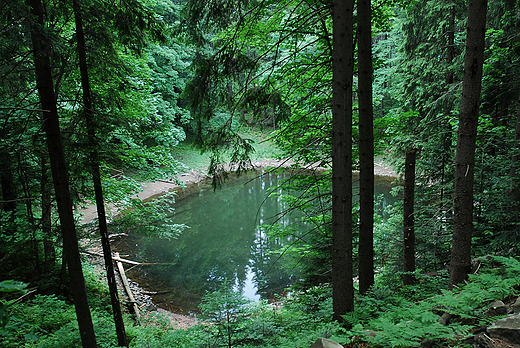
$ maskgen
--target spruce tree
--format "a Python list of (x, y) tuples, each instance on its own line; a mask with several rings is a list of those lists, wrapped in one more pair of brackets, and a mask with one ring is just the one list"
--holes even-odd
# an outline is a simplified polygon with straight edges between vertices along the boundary
[(354, 310), (353, 268), (352, 251), (352, 107), (352, 87), (354, 63), (353, 50), (353, 19), (354, 1), (334, 0), (333, 5), (333, 16), (332, 85), (333, 92), (332, 103), (332, 222), (332, 264), (333, 316), (335, 320), (342, 321), (343, 315)]
[(464, 281), (471, 270), (471, 249), (473, 226), (473, 212), (474, 198), (473, 191), (477, 126), (480, 106), (481, 92), (482, 69), (484, 61), (485, 35), (487, 7), (487, 0), (470, 0), (468, 7), (468, 20), (462, 96), (459, 118), (459, 123), (455, 164), (454, 221), (453, 237), (450, 268), (450, 288)]
[(52, 45), (45, 33), (44, 13), (43, 6), (40, 0), (27, 0), (27, 4), (31, 11), (30, 25), (37, 85), (43, 116), (43, 122), (47, 143), (54, 186), (58, 208), (64, 245), (64, 254), (68, 267), (70, 279), (70, 285), (75, 307), (83, 348), (93, 348), (97, 346), (86, 290), (78, 244), (69, 185), (68, 172), (62, 140), (50, 61)]

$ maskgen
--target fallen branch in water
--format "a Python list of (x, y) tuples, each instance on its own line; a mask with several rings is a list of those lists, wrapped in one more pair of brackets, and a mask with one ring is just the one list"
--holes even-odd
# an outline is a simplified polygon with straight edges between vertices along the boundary
[[(121, 258), (119, 256), (115, 256), (119, 254), (117, 252), (116, 255), (113, 255), (112, 258), (115, 262), (116, 261), (133, 265), (147, 266), (156, 265), (171, 265), (174, 263), (146, 263), (138, 262)], [(98, 253), (89, 251), (83, 251), (86, 253), (95, 256), (103, 257), (103, 254)]]

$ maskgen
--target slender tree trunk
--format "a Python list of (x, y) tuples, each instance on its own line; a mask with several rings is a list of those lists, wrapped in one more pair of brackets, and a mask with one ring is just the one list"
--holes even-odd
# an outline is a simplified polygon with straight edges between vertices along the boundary
[(39, 251), (39, 243), (36, 234), (36, 226), (32, 207), (32, 203), (30, 199), (29, 180), (30, 182), (27, 171), (22, 168), (20, 164), (22, 160), (18, 156), (18, 176), (23, 194), (26, 211), (26, 217), (30, 227), (31, 231), (31, 240), (30, 244), (32, 248), (31, 256), (33, 259), (33, 269), (38, 273), (42, 271), (41, 267)]
[(371, 5), (371, 0), (358, 0), (357, 12), (358, 10), (358, 69), (359, 123), (359, 150), (360, 172), (360, 199), (359, 252), (359, 290), (363, 295), (374, 283), (374, 269), (373, 234), (374, 212), (374, 147), (373, 124), (372, 85), (372, 77), (373, 73), (372, 58)]
[(415, 277), (411, 274), (405, 272), (415, 272), (415, 244), (414, 221), (414, 200), (415, 178), (415, 169), (417, 149), (413, 148), (406, 152), (405, 165), (404, 200), (403, 212), (404, 218), (404, 227), (403, 270), (405, 273), (403, 276), (403, 281), (404, 285), (410, 285), (415, 283)]
[(84, 112), (88, 135), (91, 148), (90, 157), (97, 211), (99, 227), (103, 251), (111, 301), (119, 346), (128, 346), (128, 342), (123, 319), (119, 298), (113, 263), (106, 218), (99, 162), (98, 152), (96, 146), (95, 124), (88, 71), (86, 56), (86, 47), (80, 6), (77, 0), (73, 0), (73, 5), (75, 17), (78, 52), (83, 93)]
[(332, 248), (333, 316), (335, 320), (342, 321), (342, 315), (354, 310), (353, 294), (352, 235), (352, 92), (353, 70), (353, 16), (354, 0), (333, 0), (333, 50), (332, 54), (333, 76), (333, 90), (332, 111), (333, 115), (332, 146), (332, 233), (333, 237)]
[(45, 259), (44, 264), (44, 269), (46, 273), (54, 266), (56, 257), (54, 246), (52, 231), (51, 210), (52, 206), (51, 191), (51, 186), (52, 184), (50, 178), (48, 165), (44, 155), (42, 156), (41, 171), (41, 187), (42, 201), (41, 205), (42, 213), (42, 220), (41, 222), (43, 238), (44, 254)]
[(454, 223), (450, 270), (450, 279), (449, 284), (450, 288), (464, 281), (471, 270), (471, 242), (473, 227), (473, 191), (476, 139), (480, 102), (482, 71), (484, 56), (484, 52), (487, 5), (487, 0), (470, 0), (468, 8), (468, 21), (463, 84), (455, 164)]
[[(455, 56), (455, 10), (456, 6), (454, 0), (450, 0), (450, 5), (451, 5), (448, 23), (448, 37), (447, 54), (446, 59), (449, 64), (452, 63)], [(446, 73), (446, 81), (447, 85), (453, 84), (454, 79), (454, 71), (450, 67)]]
[[(439, 204), (441, 210), (444, 210), (443, 206), (444, 194), (445, 172), (445, 168), (450, 154), (451, 140), (451, 125), (448, 118), (449, 118), (452, 108), (452, 103), (448, 104), (445, 109), (445, 116), (441, 125), (443, 131), (442, 140), (443, 148), (444, 150), (442, 154), (441, 165), (441, 183)], [(448, 23), (448, 38), (446, 59), (449, 64), (452, 63), (455, 56), (455, 4), (454, 0), (450, 0), (450, 5), (451, 5)], [(447, 89), (449, 89), (451, 84), (454, 82), (454, 73), (453, 69), (449, 68), (446, 74), (446, 81)]]
[(27, 0), (27, 4), (34, 18), (30, 21), (32, 42), (34, 54), (34, 60), (38, 92), (43, 113), (43, 124), (46, 137), (54, 185), (64, 244), (64, 250), (69, 268), (71, 287), (83, 348), (89, 348), (97, 347), (96, 339), (87, 297), (76, 233), (72, 202), (69, 189), (68, 174), (62, 142), (56, 101), (54, 92), (52, 74), (50, 62), (50, 42), (44, 31), (44, 13), (42, 4), (40, 0)]
[(234, 106), (233, 99), (233, 84), (230, 80), (226, 85), (228, 97), (228, 109), (231, 114), (233, 110), (233, 104)]
[(0, 172), (0, 184), (2, 192), (2, 210), (7, 213), (10, 213), (9, 221), (13, 222), (15, 218), (14, 214), (16, 209), (16, 204), (15, 185), (13, 177), (12, 168), (12, 163), (11, 156), (7, 148), (5, 149), (0, 149), (0, 161), (1, 165)]
[(511, 169), (510, 170), (510, 175), (512, 179), (512, 183), (511, 198), (515, 201), (516, 205), (520, 204), (520, 185), (519, 181), (517, 177), (518, 173), (518, 164), (520, 156), (520, 94), (517, 104), (517, 113), (515, 131), (514, 149), (514, 153), (512, 157)]

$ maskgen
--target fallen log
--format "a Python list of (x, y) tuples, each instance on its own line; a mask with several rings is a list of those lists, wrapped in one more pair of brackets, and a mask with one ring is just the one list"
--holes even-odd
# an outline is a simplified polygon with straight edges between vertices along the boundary
[[(113, 255), (112, 258), (115, 262), (116, 261), (133, 265), (147, 266), (156, 265), (171, 265), (174, 263), (148, 263), (138, 262), (121, 258), (119, 256)], [(98, 253), (89, 251), (84, 251), (85, 253), (96, 256), (103, 257), (104, 257), (103, 254)], [(114, 253), (116, 254), (118, 255), (118, 253)]]
[(158, 295), (171, 293), (171, 291), (146, 291), (142, 290), (141, 293), (147, 295)]
[(119, 254), (115, 252), (114, 260), (116, 260), (116, 263), (122, 280), (123, 286), (127, 294), (129, 299), (129, 303), (131, 303), (133, 308), (134, 313), (136, 316), (137, 322), (140, 322), (140, 317), (139, 308), (131, 290), (129, 284), (128, 280), (126, 276), (122, 262), (117, 260), (118, 258), (119, 260)]
[[(126, 263), (134, 265), (141, 265), (141, 263), (135, 261), (123, 259), (118, 256), (120, 254), (116, 253), (112, 257), (112, 259), (115, 261)], [(93, 252), (86, 250), (88, 251), (84, 251), (85, 253), (96, 256), (103, 257), (104, 257), (104, 255), (99, 253)]]

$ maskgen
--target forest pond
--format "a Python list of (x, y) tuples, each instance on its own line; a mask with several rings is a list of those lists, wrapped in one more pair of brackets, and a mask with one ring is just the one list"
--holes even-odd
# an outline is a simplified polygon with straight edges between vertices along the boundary
[[(292, 244), (293, 238), (268, 238), (265, 231), (272, 224), (290, 225), (299, 214), (279, 214), (287, 209), (287, 203), (279, 197), (266, 197), (271, 188), (277, 188), (281, 180), (288, 178), (290, 174), (256, 173), (229, 180), (223, 187), (215, 191), (207, 184), (198, 184), (186, 191), (191, 194), (181, 192), (174, 205), (175, 209), (174, 222), (190, 226), (176, 239), (168, 240), (136, 235), (130, 231), (128, 237), (116, 243), (113, 249), (132, 260), (150, 263), (160, 263), (160, 265), (140, 266), (129, 269), (127, 273), (128, 277), (139, 284), (144, 290), (158, 293), (152, 296), (154, 302), (160, 307), (179, 314), (197, 313), (201, 297), (208, 291), (215, 290), (226, 280), (245, 296), (255, 300), (262, 298), (271, 298), (298, 280), (301, 276), (297, 263), (292, 262), (284, 255), (271, 252)], [(390, 204), (396, 199), (389, 194), (393, 178), (376, 176), (376, 195), (384, 194), (383, 204)]]

